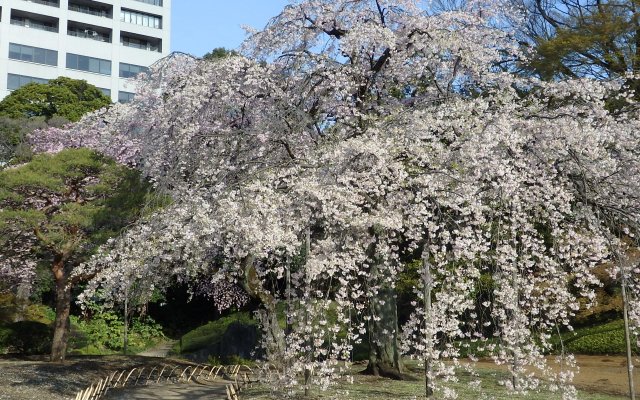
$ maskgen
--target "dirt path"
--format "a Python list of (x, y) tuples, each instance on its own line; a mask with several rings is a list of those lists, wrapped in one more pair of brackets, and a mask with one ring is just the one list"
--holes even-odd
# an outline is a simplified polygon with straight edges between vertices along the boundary
[(152, 399), (175, 400), (207, 400), (226, 399), (225, 385), (229, 382), (219, 381), (214, 384), (201, 385), (199, 384), (177, 384), (157, 386), (155, 385), (151, 386), (112, 390), (108, 392), (104, 399), (115, 400), (145, 400)]
[[(628, 394), (628, 377), (626, 363), (626, 358), (619, 356), (577, 356), (576, 358), (581, 371), (576, 375), (575, 383), (578, 388), (585, 390), (611, 394)], [(634, 374), (634, 383), (636, 390), (640, 389), (640, 375), (639, 370), (640, 364), (640, 360), (636, 358), (634, 365), (635, 369)]]
[(175, 340), (168, 340), (161, 342), (152, 348), (137, 354), (140, 356), (147, 357), (152, 357), (165, 358), (168, 356), (176, 342)]
[[(628, 395), (628, 378), (626, 364), (626, 358), (622, 356), (610, 356), (604, 355), (600, 356), (576, 355), (576, 361), (580, 371), (574, 376), (574, 384), (579, 389), (590, 392), (617, 395)], [(636, 358), (634, 365), (634, 383), (637, 391), (640, 387), (640, 359)], [(482, 360), (478, 365), (485, 368), (505, 370), (506, 366), (497, 366), (490, 360)], [(554, 361), (553, 358), (549, 357), (549, 364), (553, 365)]]

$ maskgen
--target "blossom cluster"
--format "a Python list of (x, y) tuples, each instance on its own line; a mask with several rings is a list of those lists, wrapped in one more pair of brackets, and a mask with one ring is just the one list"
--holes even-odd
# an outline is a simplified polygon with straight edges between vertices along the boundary
[[(627, 109), (612, 112), (607, 102), (622, 83), (585, 80), (552, 83), (514, 76), (497, 68), (523, 57), (513, 36), (495, 23), (512, 10), (498, 2), (468, 2), (468, 9), (426, 14), (417, 1), (309, 0), (294, 2), (244, 45), (245, 56), (233, 56), (212, 63), (177, 54), (158, 63), (140, 81), (135, 101), (86, 118), (71, 128), (36, 133), (37, 149), (50, 151), (63, 146), (90, 146), (138, 166), (160, 191), (173, 197), (172, 204), (146, 218), (106, 246), (82, 268), (97, 275), (83, 296), (88, 299), (99, 293), (115, 301), (132, 278), (150, 293), (175, 277), (210, 289), (221, 308), (244, 302), (239, 288), (262, 302), (263, 345), (276, 385), (328, 385), (349, 358), (354, 344), (366, 339), (378, 358), (393, 359), (391, 343), (427, 363), (430, 386), (444, 396), (456, 397), (448, 384), (466, 364), (456, 362), (462, 354), (487, 353), (499, 364), (506, 364), (513, 378), (504, 384), (521, 392), (545, 384), (575, 397), (570, 384), (575, 362), (569, 354), (559, 356), (560, 372), (553, 370), (544, 356), (552, 347), (552, 336), (567, 328), (582, 304), (594, 304), (595, 266), (610, 260), (626, 237), (636, 237), (640, 219), (639, 115), (629, 99)], [(411, 316), (403, 328), (393, 319), (396, 284), (408, 261), (421, 259)], [(638, 268), (630, 268), (631, 318), (640, 327)], [(279, 327), (277, 312), (286, 308), (287, 329)]]

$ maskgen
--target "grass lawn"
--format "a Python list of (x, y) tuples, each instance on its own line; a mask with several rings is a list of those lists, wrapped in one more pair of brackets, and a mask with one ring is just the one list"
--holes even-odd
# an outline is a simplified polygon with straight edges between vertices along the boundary
[[(358, 374), (364, 367), (356, 364), (353, 368), (353, 384), (349, 383), (344, 379), (335, 386), (324, 392), (314, 387), (308, 399), (333, 399), (352, 400), (375, 399), (425, 399), (424, 382), (416, 370), (410, 374), (415, 380), (396, 381), (388, 379), (362, 375)], [(458, 399), (467, 399), (478, 400), (487, 399), (562, 400), (562, 394), (547, 391), (533, 392), (526, 394), (515, 394), (496, 383), (508, 377), (505, 372), (486, 368), (478, 370), (483, 387), (479, 390), (471, 388), (469, 384), (470, 378), (464, 376), (460, 377), (460, 382), (449, 384), (458, 392)], [(285, 398), (283, 392), (271, 392), (268, 387), (259, 385), (244, 389), (240, 398), (248, 400), (272, 400)], [(621, 400), (626, 398), (619, 396), (579, 391), (577, 398), (587, 400)], [(292, 398), (297, 399), (305, 399), (302, 391), (294, 392)], [(437, 392), (431, 399), (437, 400), (443, 397)]]

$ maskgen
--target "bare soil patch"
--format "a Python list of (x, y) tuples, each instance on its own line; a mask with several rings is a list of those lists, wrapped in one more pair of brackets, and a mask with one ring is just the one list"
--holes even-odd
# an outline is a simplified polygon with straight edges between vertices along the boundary
[[(624, 395), (628, 395), (628, 383), (627, 362), (625, 357), (619, 356), (576, 356), (580, 371), (575, 378), (575, 383), (578, 388), (583, 390), (609, 394)], [(634, 363), (634, 383), (636, 388), (640, 388), (640, 359), (635, 358)]]
[[(579, 371), (574, 378), (574, 383), (577, 388), (587, 392), (617, 395), (628, 395), (628, 385), (627, 362), (625, 357), (621, 356), (595, 355), (577, 355), (576, 359)], [(640, 359), (634, 358), (634, 382), (636, 388), (640, 388)], [(504, 370), (506, 366), (497, 366), (490, 360), (480, 360), (481, 367)], [(553, 365), (553, 360), (549, 359), (549, 364)]]

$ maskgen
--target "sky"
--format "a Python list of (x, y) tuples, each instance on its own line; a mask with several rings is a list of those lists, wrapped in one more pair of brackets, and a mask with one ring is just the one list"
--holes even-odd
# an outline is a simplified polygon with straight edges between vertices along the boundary
[(245, 33), (241, 26), (246, 25), (260, 29), (264, 27), (271, 17), (275, 16), (290, 2), (287, 0), (172, 0), (171, 51), (178, 51), (187, 53), (197, 56), (201, 56), (213, 49), (219, 47), (230, 49), (237, 48), (245, 37)]

